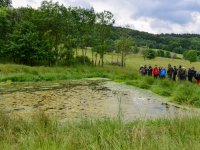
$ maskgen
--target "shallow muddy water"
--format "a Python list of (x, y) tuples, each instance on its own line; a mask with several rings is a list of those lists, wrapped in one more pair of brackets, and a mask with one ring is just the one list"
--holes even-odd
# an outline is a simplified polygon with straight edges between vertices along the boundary
[(39, 112), (43, 112), (48, 115), (58, 118), (61, 120), (86, 117), (93, 118), (103, 118), (107, 117), (112, 118), (119, 116), (119, 113), (125, 120), (144, 119), (166, 117), (171, 117), (189, 115), (192, 113), (192, 110), (188, 111), (178, 107), (170, 103), (166, 103), (166, 99), (157, 95), (153, 94), (152, 92), (129, 86), (109, 81), (103, 81), (96, 83), (89, 84), (86, 82), (92, 82), (89, 80), (87, 81), (81, 82), (81, 84), (75, 84), (71, 85), (37, 88), (26, 87), (18, 91), (8, 92), (2, 92), (0, 96), (0, 109), (4, 112), (12, 116), (17, 116), (25, 118), (33, 115)]

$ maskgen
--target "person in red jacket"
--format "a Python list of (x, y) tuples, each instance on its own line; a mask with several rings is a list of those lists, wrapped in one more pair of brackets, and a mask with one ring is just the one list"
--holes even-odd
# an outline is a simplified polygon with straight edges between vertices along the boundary
[(197, 84), (199, 84), (200, 86), (200, 72), (196, 72), (195, 77), (195, 78), (197, 82)]
[(152, 73), (155, 79), (156, 78), (157, 78), (159, 74), (159, 70), (156, 64), (155, 67), (153, 69)]

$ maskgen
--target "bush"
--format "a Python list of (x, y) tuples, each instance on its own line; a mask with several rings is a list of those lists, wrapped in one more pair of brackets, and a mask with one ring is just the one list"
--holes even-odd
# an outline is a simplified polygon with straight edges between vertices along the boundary
[(146, 58), (147, 57), (149, 59), (153, 59), (157, 56), (156, 55), (154, 50), (147, 50)]
[(90, 57), (84, 56), (77, 56), (76, 59), (76, 64), (80, 65), (84, 65), (82, 64), (87, 65), (91, 65), (92, 63), (89, 58)]
[(175, 92), (173, 96), (174, 96), (174, 100), (180, 103), (190, 104), (191, 105), (200, 106), (200, 96), (199, 98), (200, 91), (196, 90), (197, 89), (196, 85), (190, 85), (185, 83), (185, 84), (180, 85), (177, 87)]

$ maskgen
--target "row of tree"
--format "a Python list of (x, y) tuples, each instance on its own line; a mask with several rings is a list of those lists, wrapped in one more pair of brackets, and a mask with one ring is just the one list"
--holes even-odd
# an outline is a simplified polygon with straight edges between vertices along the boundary
[(170, 52), (161, 50), (158, 50), (158, 51), (147, 48), (144, 48), (140, 51), (143, 56), (144, 60), (147, 58), (148, 59), (153, 59), (157, 57), (161, 57), (170, 58), (178, 59), (179, 58), (175, 55), (172, 56)]
[[(115, 21), (111, 12), (107, 11), (96, 13), (93, 8), (89, 9), (77, 8), (68, 8), (63, 5), (49, 1), (43, 1), (38, 9), (34, 9), (30, 7), (17, 8), (11, 8), (11, 0), (0, 0), (0, 59), (4, 61), (30, 65), (71, 65), (77, 63), (99, 65), (103, 66), (105, 58), (104, 57), (107, 52), (117, 53), (117, 64), (120, 57), (120, 65), (125, 68), (127, 56), (130, 53), (137, 53), (141, 51), (137, 46), (146, 48), (142, 51), (144, 58), (154, 59), (157, 56), (170, 58), (171, 56), (170, 52), (165, 52), (161, 50), (157, 51), (151, 50), (154, 46), (151, 46), (152, 40), (159, 41), (158, 37), (162, 39), (160, 36), (132, 30), (127, 28), (112, 27)], [(87, 58), (87, 52), (88, 48), (91, 48), (92, 54), (92, 60)], [(81, 52), (81, 56), (77, 55), (80, 50)], [(164, 40), (160, 40), (160, 42), (167, 42)], [(197, 40), (200, 37), (196, 36)]]
[[(30, 7), (17, 8), (17, 9), (10, 7), (11, 5), (10, 1), (4, 0), (4, 3), (1, 3), (0, 12), (0, 51), (0, 58), (11, 62), (29, 65), (49, 65), (49, 66), (61, 64), (66, 65), (71, 65), (75, 63), (80, 63), (84, 64), (88, 63), (87, 53), (88, 47), (92, 48), (92, 60), (90, 63), (97, 65), (98, 64), (102, 66), (104, 65), (104, 56), (106, 52), (115, 50), (121, 54), (121, 66), (125, 66), (126, 54), (132, 49), (133, 39), (130, 38), (125, 34), (120, 33), (120, 38), (115, 41), (111, 39), (113, 34), (112, 29), (115, 21), (111, 12), (107, 11), (96, 13), (93, 8), (89, 9), (77, 8), (68, 8), (63, 5), (49, 1), (43, 1), (38, 9), (34, 9)], [(81, 57), (78, 56), (78, 52), (80, 49), (82, 53)]]
[(190, 62), (190, 63), (195, 62), (198, 60), (197, 51), (195, 50), (187, 50), (189, 51), (185, 51), (183, 54), (184, 59), (191, 61)]
[(154, 49), (159, 49), (163, 50), (180, 54), (182, 54), (187, 50), (192, 49), (197, 51), (197, 55), (200, 56), (200, 35), (198, 34), (152, 34), (135, 30), (130, 29), (126, 29), (119, 27), (115, 27), (117, 28), (113, 28), (114, 34), (112, 37), (112, 39), (116, 39), (120, 37), (120, 34), (119, 34), (122, 30), (126, 32), (127, 32), (128, 35), (132, 37), (135, 43), (140, 47), (148, 46), (149, 48)]

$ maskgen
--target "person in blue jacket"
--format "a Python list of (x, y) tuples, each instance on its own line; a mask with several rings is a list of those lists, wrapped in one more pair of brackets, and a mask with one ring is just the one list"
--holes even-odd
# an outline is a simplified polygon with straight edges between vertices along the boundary
[(163, 67), (162, 66), (160, 73), (160, 77), (162, 78), (166, 78), (167, 72), (165, 68)]

